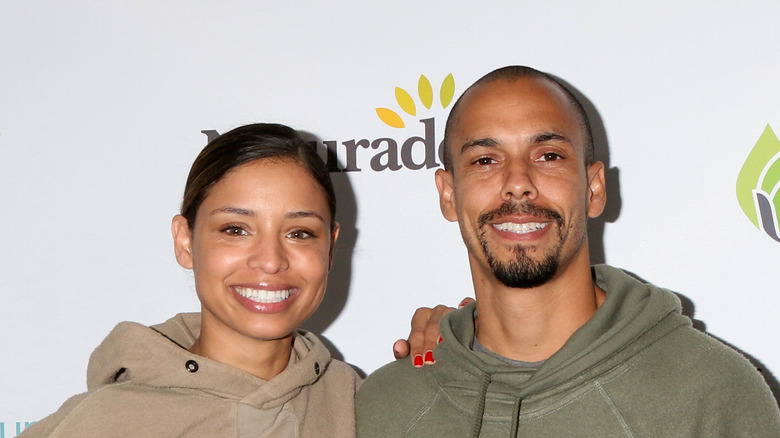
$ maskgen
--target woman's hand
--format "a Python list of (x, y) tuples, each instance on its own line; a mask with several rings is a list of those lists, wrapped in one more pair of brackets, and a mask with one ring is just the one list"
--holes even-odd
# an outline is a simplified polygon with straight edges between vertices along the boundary
[[(393, 346), (393, 352), (396, 359), (401, 359), (410, 356), (414, 366), (419, 368), (427, 364), (432, 364), (436, 362), (433, 356), (433, 350), (437, 344), (441, 341), (439, 326), (439, 322), (444, 315), (456, 309), (442, 305), (438, 305), (433, 308), (421, 307), (416, 310), (411, 321), (411, 330), (407, 340), (401, 339), (397, 340)], [(466, 298), (457, 306), (460, 308), (474, 301), (474, 298)]]

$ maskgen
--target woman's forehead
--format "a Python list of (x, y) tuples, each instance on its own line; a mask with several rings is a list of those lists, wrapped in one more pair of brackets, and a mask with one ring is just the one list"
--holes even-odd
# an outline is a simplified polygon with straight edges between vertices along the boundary
[(234, 168), (212, 186), (201, 207), (207, 210), (229, 204), (237, 208), (245, 208), (255, 211), (278, 210), (302, 210), (322, 211), (323, 217), (329, 217), (327, 198), (325, 191), (309, 172), (292, 159), (259, 159)]

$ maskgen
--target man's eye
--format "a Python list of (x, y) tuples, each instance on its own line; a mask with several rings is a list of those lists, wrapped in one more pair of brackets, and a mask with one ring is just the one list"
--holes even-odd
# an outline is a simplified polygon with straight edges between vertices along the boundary
[(488, 157), (480, 157), (474, 161), (474, 165), (475, 164), (483, 166), (488, 165), (495, 163), (495, 162), (492, 158)]
[(230, 236), (244, 236), (248, 235), (247, 231), (242, 228), (243, 227), (238, 226), (230, 225), (232, 226), (227, 226), (222, 228), (220, 231)]
[(542, 155), (539, 159), (539, 161), (555, 161), (563, 158), (562, 156), (556, 153), (550, 152), (549, 152), (542, 154)]
[(305, 230), (302, 229), (298, 230), (294, 230), (287, 234), (288, 239), (289, 238), (296, 239), (306, 239), (314, 237), (314, 235), (312, 232)]

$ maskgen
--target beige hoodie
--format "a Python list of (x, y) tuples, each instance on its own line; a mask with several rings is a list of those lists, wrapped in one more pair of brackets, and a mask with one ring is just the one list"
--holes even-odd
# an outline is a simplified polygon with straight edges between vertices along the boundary
[(295, 336), (290, 363), (281, 374), (268, 382), (234, 367), (188, 352), (200, 331), (200, 314), (180, 314), (160, 325), (149, 327), (130, 322), (119, 323), (91, 356), (87, 376), (88, 392), (72, 397), (55, 413), (25, 430), (22, 437), (248, 437), (354, 437), (354, 394), (361, 380), (351, 367), (332, 358), (325, 346), (313, 334), (300, 330)]

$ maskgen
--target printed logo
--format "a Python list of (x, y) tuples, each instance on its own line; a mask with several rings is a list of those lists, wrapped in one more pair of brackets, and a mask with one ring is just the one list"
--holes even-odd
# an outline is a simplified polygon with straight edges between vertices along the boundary
[[(9, 424), (8, 435), (6, 432), (6, 422), (0, 422), (0, 438), (10, 438), (18, 436), (28, 427), (36, 422), (24, 422), (16, 421), (15, 425)], [(10, 435), (12, 432), (13, 434), (15, 430), (15, 435)]]
[[(389, 127), (403, 130), (411, 134), (408, 138), (399, 138), (395, 135), (373, 139), (361, 137), (354, 137), (349, 140), (323, 140), (320, 145), (313, 141), (313, 147), (327, 150), (327, 167), (330, 172), (361, 172), (367, 165), (372, 171), (379, 172), (388, 170), (395, 171), (405, 168), (411, 170), (429, 169), (441, 166), (441, 142), (437, 141), (436, 122), (434, 115), (434, 90), (428, 78), (422, 74), (418, 80), (417, 93), (420, 104), (427, 110), (430, 117), (418, 119), (417, 129), (422, 129), (414, 133), (415, 125), (407, 126), (407, 121), (397, 112), (388, 108), (375, 108), (376, 113), (381, 121)], [(406, 115), (418, 118), (418, 106), (411, 94), (400, 87), (395, 87), (395, 97), (399, 107)], [(455, 90), (454, 77), (450, 74), (445, 77), (439, 88), (439, 101), (442, 109), (446, 109), (452, 101)], [(221, 135), (214, 130), (201, 130), (209, 142)]]
[[(433, 89), (429, 80), (422, 74), (418, 81), (418, 93), (421, 102), (427, 109), (431, 109), (433, 101)], [(410, 94), (400, 87), (396, 87), (395, 92), (396, 100), (403, 111), (412, 116), (416, 116), (416, 106), (414, 101)], [(440, 89), (440, 98), (441, 106), (444, 110), (449, 106), (454, 95), (455, 84), (452, 74), (449, 74), (442, 83)], [(376, 108), (377, 114), (382, 121), (389, 126), (396, 128), (405, 128), (404, 120), (395, 112), (386, 108)]]
[(765, 129), (747, 158), (738, 176), (736, 188), (738, 201), (743, 211), (753, 224), (776, 241), (780, 242), (780, 225), (778, 221), (778, 210), (780, 210), (780, 142), (769, 124)]

